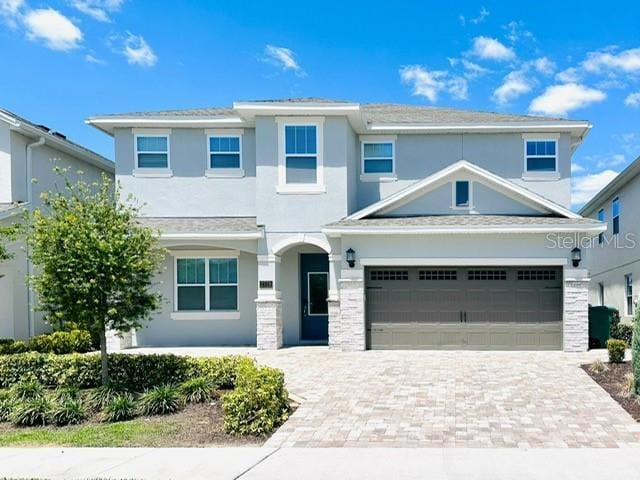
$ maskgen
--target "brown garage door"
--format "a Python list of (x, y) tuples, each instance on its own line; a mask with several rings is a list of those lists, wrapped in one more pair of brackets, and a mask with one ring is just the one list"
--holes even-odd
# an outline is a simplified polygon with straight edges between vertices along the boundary
[(366, 269), (366, 310), (368, 347), (372, 349), (475, 349), (498, 350), (545, 350), (562, 349), (562, 269), (555, 267), (500, 267), (433, 268), (427, 267), (371, 268)]

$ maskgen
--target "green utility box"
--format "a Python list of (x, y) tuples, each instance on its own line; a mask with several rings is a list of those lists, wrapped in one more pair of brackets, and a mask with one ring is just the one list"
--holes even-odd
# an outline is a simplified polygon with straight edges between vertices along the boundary
[(589, 348), (605, 348), (606, 342), (610, 337), (610, 330), (612, 321), (616, 313), (616, 309), (604, 306), (590, 306), (588, 315), (589, 317)]

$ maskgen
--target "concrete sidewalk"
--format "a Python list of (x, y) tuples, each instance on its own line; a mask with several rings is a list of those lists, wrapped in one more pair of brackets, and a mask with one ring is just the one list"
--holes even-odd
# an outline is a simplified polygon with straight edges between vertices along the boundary
[(77, 479), (101, 478), (106, 479), (154, 479), (225, 480), (276, 479), (280, 480), (353, 479), (380, 480), (384, 479), (475, 480), (555, 480), (562, 479), (601, 480), (605, 478), (640, 478), (640, 449), (410, 449), (388, 448), (358, 449), (341, 448), (310, 449), (228, 448), (156, 449), (78, 449), (44, 448), (15, 449), (0, 449), (0, 478)]

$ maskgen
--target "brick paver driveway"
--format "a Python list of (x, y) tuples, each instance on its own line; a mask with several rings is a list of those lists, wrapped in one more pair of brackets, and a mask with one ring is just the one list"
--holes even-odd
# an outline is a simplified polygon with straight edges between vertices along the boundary
[(169, 349), (175, 353), (198, 355), (218, 355), (224, 353), (248, 353), (263, 363), (284, 369), (289, 391), (302, 399), (301, 405), (288, 421), (268, 441), (266, 446), (325, 447), (346, 446), (358, 447), (377, 446), (410, 447), (613, 447), (640, 446), (640, 429), (635, 421), (578, 366), (604, 354), (599, 352), (578, 355), (559, 352), (479, 352), (393, 351), (335, 352), (323, 347), (300, 347), (273, 351), (258, 351), (254, 349)]

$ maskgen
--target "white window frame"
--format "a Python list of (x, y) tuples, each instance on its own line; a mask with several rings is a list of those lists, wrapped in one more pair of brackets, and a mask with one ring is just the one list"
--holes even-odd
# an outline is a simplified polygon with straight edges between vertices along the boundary
[[(240, 260), (238, 251), (199, 251), (183, 251), (173, 254), (174, 284), (173, 300), (171, 318), (173, 320), (237, 320), (241, 319), (240, 308)], [(178, 270), (177, 265), (179, 259), (205, 259), (205, 284), (180, 284), (180, 286), (204, 286), (205, 290), (205, 306), (206, 310), (200, 311), (181, 311), (177, 310), (178, 304)], [(228, 259), (235, 258), (237, 262), (237, 280), (235, 284), (214, 284), (210, 283), (210, 271), (209, 260), (214, 259)], [(236, 286), (237, 296), (237, 310), (210, 310), (210, 287), (223, 286)]]
[[(612, 235), (618, 235), (620, 232), (620, 227), (621, 207), (621, 203), (620, 198), (621, 197), (617, 196), (612, 200), (611, 206), (612, 210), (612, 217), (611, 221), (612, 225)], [(614, 207), (616, 203), (617, 201), (618, 209), (618, 214), (616, 215), (613, 213), (615, 212)], [(616, 233), (615, 228), (615, 221), (616, 217), (618, 220), (618, 230)]]
[[(324, 181), (324, 163), (323, 154), (324, 134), (323, 130), (324, 122), (324, 117), (277, 117), (276, 120), (278, 131), (278, 184), (276, 188), (277, 193), (282, 194), (322, 194), (326, 193), (326, 187)], [(290, 184), (286, 183), (286, 126), (316, 126), (316, 183), (300, 183)], [(308, 156), (314, 156), (309, 153)]]
[[(208, 178), (240, 178), (245, 176), (243, 160), (243, 141), (244, 129), (206, 129), (205, 132), (207, 147), (207, 155), (205, 163), (205, 176)], [(211, 137), (224, 138), (239, 138), (239, 168), (211, 168), (210, 163), (211, 153), (218, 153), (211, 151)]]
[[(386, 136), (376, 136), (368, 135), (366, 136), (360, 136), (361, 147), (360, 180), (364, 182), (392, 182), (397, 181), (396, 166), (396, 143), (397, 137), (396, 135)], [(364, 148), (365, 144), (376, 144), (380, 143), (392, 143), (392, 172), (370, 173), (365, 173), (365, 167)], [(388, 157), (379, 157), (382, 159), (386, 159)]]
[[(560, 159), (559, 150), (559, 144), (560, 134), (550, 134), (542, 136), (539, 135), (523, 134), (523, 178), (525, 180), (542, 180), (559, 179), (559, 163)], [(529, 171), (527, 168), (527, 162), (529, 155), (527, 153), (527, 142), (531, 142), (529, 141), (554, 142), (555, 144), (555, 169), (552, 171)], [(550, 158), (553, 156), (530, 155), (537, 157), (545, 157)]]
[[(467, 211), (475, 209), (473, 202), (473, 181), (464, 179), (458, 179), (451, 182), (452, 188), (452, 201), (451, 208), (454, 210), (460, 210)], [(469, 201), (467, 206), (458, 206), (457, 203), (456, 186), (457, 182), (468, 182), (469, 186)]]
[(308, 307), (306, 316), (311, 316), (309, 317), (318, 316), (328, 316), (328, 310), (327, 313), (311, 313), (310, 289), (310, 281), (311, 275), (323, 275), (326, 277), (327, 285), (327, 295), (329, 288), (329, 272), (307, 272), (307, 303)]
[[(171, 141), (171, 129), (133, 129), (134, 143), (134, 168), (133, 175), (137, 177), (151, 177), (162, 178), (171, 177), (173, 174), (171, 167)], [(163, 168), (151, 168), (139, 167), (138, 160), (138, 153), (158, 153), (167, 154), (167, 167)], [(167, 142), (167, 151), (147, 152), (138, 152), (138, 137), (147, 137), (166, 138)]]
[[(633, 275), (630, 273), (625, 275), (624, 289), (625, 297), (625, 310), (626, 316), (633, 316), (634, 314), (633, 286)], [(631, 288), (631, 292), (629, 292), (629, 288)]]

